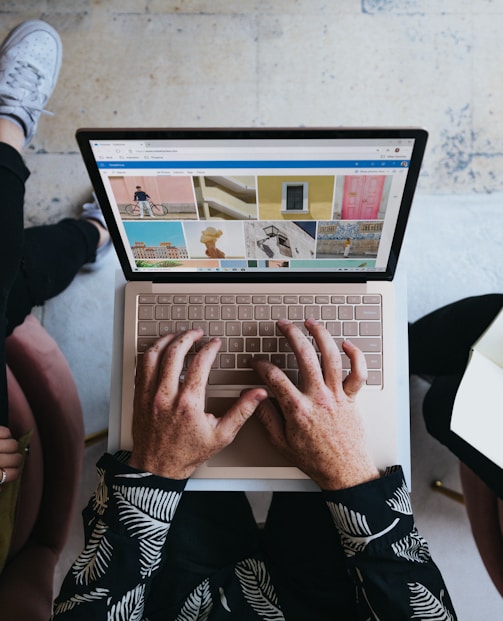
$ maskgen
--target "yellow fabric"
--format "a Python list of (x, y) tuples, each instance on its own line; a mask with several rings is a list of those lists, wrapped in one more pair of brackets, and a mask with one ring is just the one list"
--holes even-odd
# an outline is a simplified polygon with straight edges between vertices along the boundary
[[(2, 572), (8, 556), (15, 520), (18, 495), (20, 487), (23, 465), (24, 467), (24, 460), (20, 470), (20, 475), (16, 481), (6, 483), (0, 487), (0, 573)], [(31, 430), (18, 441), (18, 449), (24, 458), (32, 433)]]

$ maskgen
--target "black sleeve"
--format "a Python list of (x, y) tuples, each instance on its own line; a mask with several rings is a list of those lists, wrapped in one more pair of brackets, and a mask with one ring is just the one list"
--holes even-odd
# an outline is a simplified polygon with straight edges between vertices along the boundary
[(359, 620), (382, 619), (386, 621), (398, 621), (418, 619), (433, 619), (453, 621), (457, 618), (444, 581), (430, 554), (426, 541), (420, 536), (414, 523), (409, 493), (400, 467), (393, 467), (380, 479), (351, 488), (334, 492), (324, 491), (326, 501), (341, 539), (351, 577), (355, 585), (358, 606)]
[(68, 572), (54, 606), (53, 619), (64, 621), (70, 620), (115, 619), (140, 619), (152, 579), (162, 564), (164, 543), (186, 482), (167, 479), (131, 468), (125, 462), (129, 456), (125, 453), (116, 457), (107, 454), (97, 464), (99, 483), (96, 491), (83, 513), (85, 540), (85, 547)]

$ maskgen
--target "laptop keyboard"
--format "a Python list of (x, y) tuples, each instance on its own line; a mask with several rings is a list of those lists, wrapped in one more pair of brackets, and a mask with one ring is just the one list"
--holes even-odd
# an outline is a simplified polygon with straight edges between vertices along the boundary
[[(341, 350), (341, 345), (346, 337), (362, 350), (366, 359), (368, 370), (367, 385), (378, 387), (382, 385), (382, 330), (381, 295), (371, 295), (252, 295), (205, 294), (201, 295), (138, 295), (137, 355), (141, 356), (160, 336), (200, 327), (205, 334), (186, 358), (187, 367), (199, 348), (213, 337), (219, 337), (222, 344), (209, 377), (209, 385), (239, 386), (256, 385), (262, 383), (250, 366), (250, 360), (254, 357), (268, 360), (284, 370), (294, 383), (299, 383), (299, 374), (296, 359), (288, 343), (276, 327), (277, 319), (287, 318), (307, 334), (303, 322), (311, 316), (324, 325)], [(345, 375), (349, 372), (350, 364), (346, 355), (342, 353), (343, 370)]]

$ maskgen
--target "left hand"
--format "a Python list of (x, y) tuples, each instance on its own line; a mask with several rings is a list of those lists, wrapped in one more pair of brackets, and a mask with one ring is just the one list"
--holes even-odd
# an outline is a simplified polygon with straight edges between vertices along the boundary
[(239, 430), (253, 413), (260, 402), (267, 398), (267, 393), (262, 387), (245, 391), (232, 407), (220, 418), (205, 412), (205, 393), (211, 366), (220, 348), (220, 339), (213, 339), (203, 346), (193, 359), (185, 374), (184, 382), (180, 383), (185, 358), (196, 341), (203, 336), (202, 330), (190, 330), (179, 334), (170, 334), (158, 340), (145, 354), (137, 369), (133, 421), (133, 449), (129, 464), (134, 467), (161, 476), (174, 479), (186, 479), (204, 462), (232, 442)]
[(7, 477), (5, 483), (15, 481), (19, 477), (20, 471), (23, 461), (23, 455), (19, 452), (18, 443), (12, 436), (8, 427), (0, 426), (0, 469), (4, 470)]

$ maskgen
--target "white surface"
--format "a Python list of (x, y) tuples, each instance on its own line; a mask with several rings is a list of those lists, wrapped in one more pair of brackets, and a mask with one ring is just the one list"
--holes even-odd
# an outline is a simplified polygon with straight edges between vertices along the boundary
[(451, 422), (451, 429), (467, 442), (500, 467), (503, 468), (503, 454), (501, 448), (501, 439), (503, 435), (503, 418), (502, 414), (503, 394), (503, 310), (499, 314), (486, 331), (473, 347), (468, 365), (456, 395)]

